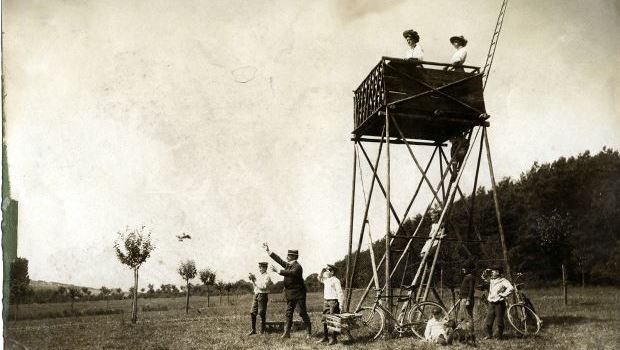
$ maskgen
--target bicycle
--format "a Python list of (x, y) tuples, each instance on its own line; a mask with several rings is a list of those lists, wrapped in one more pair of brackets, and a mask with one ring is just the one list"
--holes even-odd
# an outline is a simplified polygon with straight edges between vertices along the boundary
[[(442, 311), (442, 318), (446, 321), (453, 320), (456, 326), (459, 322), (457, 312), (461, 307), (462, 299), (458, 298), (448, 310), (445, 304), (432, 301), (425, 301), (413, 304), (408, 317), (409, 323), (418, 327), (413, 330), (415, 335), (422, 339), (424, 338), (424, 332), (426, 324), (431, 315), (433, 309), (438, 308)], [(474, 326), (481, 324), (485, 320), (487, 306), (486, 301), (483, 297), (475, 297), (474, 308), (474, 316), (473, 320)]]
[[(358, 326), (349, 331), (349, 337), (358, 338), (369, 340), (376, 340), (383, 334), (385, 325), (386, 317), (390, 320), (393, 327), (392, 331), (402, 336), (410, 332), (423, 339), (427, 321), (430, 319), (432, 310), (436, 307), (438, 307), (445, 312), (445, 308), (437, 303), (430, 301), (418, 303), (412, 302), (412, 297), (401, 298), (397, 299), (400, 304), (396, 316), (385, 307), (381, 302), (381, 290), (376, 290), (376, 295), (371, 306), (362, 307), (355, 312), (359, 317)], [(411, 296), (415, 296), (414, 292)]]
[(516, 331), (523, 335), (529, 335), (531, 334), (536, 335), (540, 330), (542, 326), (542, 321), (539, 316), (538, 316), (532, 303), (523, 290), (524, 283), (518, 283), (518, 280), (523, 277), (523, 273), (517, 273), (514, 281), (515, 297), (517, 301), (509, 306), (507, 312), (509, 322)]
[[(432, 313), (437, 307), (443, 314), (447, 322), (451, 313), (456, 314), (455, 310), (460, 306), (460, 300), (456, 301), (449, 311), (446, 308), (443, 304), (430, 300), (418, 302), (412, 301), (416, 294), (412, 292), (411, 297), (399, 298), (398, 302), (402, 303), (396, 316), (381, 304), (381, 290), (377, 290), (377, 293), (371, 306), (361, 307), (356, 313), (359, 317), (361, 323), (350, 336), (365, 338), (369, 340), (374, 340), (379, 338), (383, 332), (386, 318), (389, 318), (392, 322), (394, 332), (401, 336), (411, 332), (420, 339), (424, 339), (424, 334), (427, 322), (432, 317)], [(411, 289), (411, 287), (403, 287), (406, 289)], [(475, 318), (475, 323), (479, 320)]]

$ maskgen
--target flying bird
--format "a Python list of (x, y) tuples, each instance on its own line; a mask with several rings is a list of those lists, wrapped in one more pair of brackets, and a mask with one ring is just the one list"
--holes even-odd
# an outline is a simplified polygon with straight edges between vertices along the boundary
[(176, 235), (176, 238), (180, 241), (178, 242), (182, 242), (185, 239), (191, 239), (191, 236), (189, 234), (185, 233), (184, 233), (180, 235)]

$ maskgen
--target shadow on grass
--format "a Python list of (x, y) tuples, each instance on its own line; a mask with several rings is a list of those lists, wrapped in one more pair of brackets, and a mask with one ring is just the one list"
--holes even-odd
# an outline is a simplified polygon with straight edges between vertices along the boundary
[(586, 317), (580, 316), (564, 315), (562, 316), (552, 316), (544, 317), (543, 320), (545, 326), (550, 325), (563, 325), (567, 324), (571, 325), (591, 323), (604, 322), (604, 320)]

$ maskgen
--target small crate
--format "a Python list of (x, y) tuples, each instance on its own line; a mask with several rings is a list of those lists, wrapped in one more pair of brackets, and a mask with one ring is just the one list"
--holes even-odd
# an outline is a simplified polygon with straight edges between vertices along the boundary
[(340, 314), (331, 314), (323, 315), (323, 319), (327, 326), (328, 330), (335, 332), (342, 333), (350, 330), (359, 327), (358, 321), (362, 315), (354, 313), (342, 313)]

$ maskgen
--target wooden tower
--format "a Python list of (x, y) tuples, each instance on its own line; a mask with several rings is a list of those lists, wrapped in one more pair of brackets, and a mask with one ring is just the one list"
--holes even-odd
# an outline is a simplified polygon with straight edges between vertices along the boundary
[[(451, 232), (445, 225), (456, 196), (465, 198), (459, 182), (469, 158), (476, 162), (473, 197), (478, 183), (479, 170), (485, 147), (492, 186), (502, 254), (502, 259), (509, 276), (510, 270), (497, 197), (487, 131), (489, 124), (483, 97), (484, 74), (479, 67), (463, 66), (463, 71), (444, 70), (449, 64), (416, 61), (383, 57), (354, 92), (354, 127), (352, 140), (354, 144), (354, 159), (348, 257), (346, 271), (346, 300), (344, 309), (348, 312), (356, 312), (364, 305), (373, 286), (376, 300), (380, 300), (384, 307), (395, 315), (395, 306), (404, 300), (425, 301), (432, 291), (439, 252), (443, 245), (450, 243), (464, 244), (471, 243), (482, 244), (486, 242), (478, 233), (477, 239), (465, 239), (457, 232)], [(367, 223), (371, 204), (378, 201), (385, 202), (385, 254), (377, 261), (370, 245), (373, 276), (361, 294), (355, 295), (351, 287), (358, 271), (358, 261), (365, 235), (370, 235)], [(419, 173), (416, 188), (404, 213), (398, 213), (391, 202), (391, 161), (390, 150), (394, 147), (405, 148)], [(356, 173), (361, 162), (373, 173), (368, 194), (364, 196), (364, 215), (358, 219), (360, 230), (354, 241)], [(429, 190), (432, 198), (412, 235), (398, 234), (420, 192)], [(410, 259), (412, 253), (419, 258), (413, 279), (405, 285), (396, 284), (396, 280), (406, 280), (396, 275)], [(434, 207), (441, 210), (430, 234), (420, 230), (426, 215)], [(412, 241), (422, 238), (431, 249), (424, 253), (412, 252)], [(419, 148), (432, 148), (432, 157), (424, 166), (417, 155)], [(379, 142), (376, 158), (372, 161), (363, 145)], [(440, 179), (433, 182), (428, 174), (433, 165), (440, 167)], [(385, 168), (383, 182), (377, 172), (382, 157)], [(466, 210), (472, 223), (475, 201)], [(376, 186), (380, 188), (383, 198), (372, 197)], [(405, 242), (404, 249), (393, 249), (397, 241)], [(393, 219), (398, 227), (393, 233), (391, 223)], [(443, 149), (450, 146), (450, 153)]]

